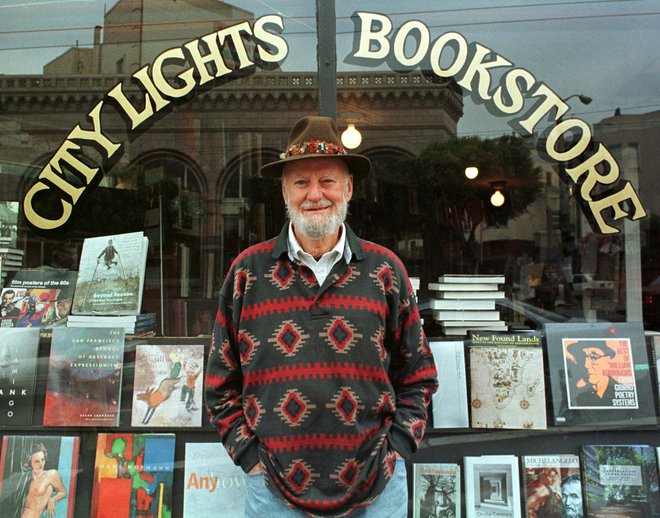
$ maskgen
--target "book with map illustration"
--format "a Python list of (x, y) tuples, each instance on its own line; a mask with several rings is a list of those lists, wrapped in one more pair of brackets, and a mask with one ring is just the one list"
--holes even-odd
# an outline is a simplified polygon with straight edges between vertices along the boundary
[(658, 483), (658, 467), (655, 448), (648, 445), (630, 445), (584, 445), (581, 449), (581, 460), (585, 499), (586, 517), (591, 518), (604, 518), (625, 516), (631, 518), (660, 518), (660, 495)]
[(443, 380), (432, 397), (432, 422), (433, 428), (467, 428), (469, 424), (467, 388), (464, 342), (460, 340), (430, 340), (429, 344), (438, 372), (438, 377)]
[(122, 518), (167, 517), (172, 516), (172, 490), (175, 450), (175, 434), (99, 433), (97, 437), (90, 518)]
[[(79, 437), (29, 435), (8, 435), (3, 437), (0, 459), (0, 515), (4, 518), (21, 518), (34, 517), (73, 518), (76, 493), (76, 484), (80, 443)], [(52, 514), (48, 507), (52, 505)]]
[(465, 505), (467, 517), (497, 518), (521, 518), (518, 458), (512, 455), (486, 455), (477, 457), (471, 456), (464, 458)]
[(124, 347), (124, 331), (120, 328), (67, 328), (58, 327), (53, 329), (47, 376), (43, 424), (47, 426), (117, 426), (119, 422), (119, 415)]
[(544, 324), (554, 420), (556, 425), (580, 425), (613, 422), (634, 426), (646, 421), (655, 424), (656, 408), (647, 347), (642, 323), (586, 323)]
[(446, 517), (461, 518), (461, 497), (460, 468), (459, 464), (429, 463), (413, 463), (413, 518), (431, 518)]
[(204, 346), (200, 344), (170, 345), (153, 345), (145, 344), (136, 346), (134, 386), (132, 409), (132, 426), (137, 427), (143, 426), (156, 427), (192, 427), (201, 425), (202, 411), (202, 387), (204, 360)]
[(540, 333), (512, 333), (478, 332), (469, 333), (468, 349), (469, 353), (471, 427), (478, 428), (544, 429), (547, 427), (543, 359)]
[(207, 515), (209, 509), (213, 509), (213, 517), (218, 518), (232, 518), (244, 516), (245, 492), (245, 478), (242, 469), (234, 464), (224, 448), (216, 442), (210, 443), (185, 443), (185, 468), (183, 502), (183, 518), (196, 518)]
[(526, 455), (521, 458), (522, 468), (525, 517), (532, 518), (550, 516), (578, 518), (583, 516), (583, 501), (579, 457), (573, 454), (547, 454), (543, 455)]
[(143, 232), (132, 232), (84, 239), (72, 310), (74, 315), (135, 315), (140, 313), (148, 245), (148, 241)]
[(40, 337), (40, 328), (0, 328), (0, 425), (7, 426), (23, 426), (32, 424), (34, 404), (37, 360)]

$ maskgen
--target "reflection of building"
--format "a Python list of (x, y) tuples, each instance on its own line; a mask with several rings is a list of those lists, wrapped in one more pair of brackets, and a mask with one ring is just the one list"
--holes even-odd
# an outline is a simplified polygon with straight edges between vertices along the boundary
[[(165, 301), (183, 298), (214, 299), (214, 292), (234, 256), (248, 245), (276, 234), (284, 219), (278, 184), (256, 177), (259, 165), (277, 158), (285, 145), (290, 125), (303, 114), (318, 113), (318, 81), (314, 72), (287, 73), (259, 72), (203, 92), (166, 115), (133, 142), (126, 139), (126, 125), (113, 113), (104, 118), (104, 132), (113, 139), (127, 143), (122, 161), (109, 171), (73, 224), (68, 238), (78, 241), (87, 236), (144, 229), (151, 240), (143, 306), (143, 311), (159, 311), (162, 273)], [(214, 15), (204, 7), (187, 8), (190, 20), (201, 20), (181, 27), (170, 19), (174, 14), (154, 6), (159, 2), (121, 0), (106, 14), (103, 43), (97, 28), (94, 49), (71, 49), (45, 67), (43, 76), (0, 76), (0, 104), (6, 124), (20, 125), (20, 139), (3, 153), (2, 160), (22, 172), (2, 179), (6, 199), (20, 199), (34, 177), (77, 124), (87, 125), (85, 114), (119, 82), (134, 102), (144, 102), (143, 93), (129, 80), (130, 72), (162, 51), (231, 23), (251, 18), (251, 14), (218, 2), (190, 1), (195, 7), (213, 3)], [(361, 118), (356, 124), (365, 137), (360, 152), (372, 157), (377, 168), (418, 152), (431, 142), (453, 137), (462, 111), (462, 97), (448, 86), (429, 82), (419, 73), (370, 72), (337, 74), (338, 112), (359, 112)], [(29, 266), (45, 265), (44, 247), (30, 240)], [(378, 195), (374, 178), (356, 187), (356, 199)], [(81, 65), (71, 64), (79, 50)], [(182, 11), (177, 7), (178, 21)]]

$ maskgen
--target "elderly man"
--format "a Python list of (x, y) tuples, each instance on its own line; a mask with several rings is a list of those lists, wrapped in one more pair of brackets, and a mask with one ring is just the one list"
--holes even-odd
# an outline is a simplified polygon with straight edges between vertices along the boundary
[(421, 326), (417, 307), (404, 266), (390, 250), (358, 238), (344, 222), (355, 179), (363, 178), (370, 170), (368, 158), (347, 152), (341, 144), (335, 123), (327, 117), (304, 117), (293, 126), (282, 160), (261, 167), (262, 176), (280, 177), (289, 220), (278, 237), (247, 249), (234, 261), (222, 287), (205, 381), (206, 402), (211, 422), (217, 427), (226, 450), (247, 474), (246, 517), (354, 516), (359, 517), (405, 517), (407, 513), (407, 485), (404, 459), (416, 451), (424, 434), (430, 397), (437, 387), (437, 373)]

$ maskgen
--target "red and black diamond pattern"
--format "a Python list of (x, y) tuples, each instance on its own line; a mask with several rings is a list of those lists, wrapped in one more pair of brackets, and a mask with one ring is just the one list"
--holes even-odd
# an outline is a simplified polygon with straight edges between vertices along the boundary
[(268, 342), (273, 344), (279, 351), (287, 357), (293, 357), (296, 353), (305, 343), (305, 341), (309, 339), (310, 335), (303, 332), (302, 328), (291, 320), (285, 320), (275, 331), (274, 336), (268, 338)]
[(357, 394), (350, 387), (341, 387), (338, 393), (335, 394), (331, 400), (326, 406), (344, 425), (351, 426), (355, 424), (360, 411), (364, 410), (365, 408)]
[(252, 275), (249, 269), (245, 268), (237, 268), (234, 274), (234, 298), (239, 298), (244, 296), (248, 291), (256, 279), (256, 276)]
[(370, 337), (371, 342), (375, 344), (380, 358), (382, 362), (385, 362), (387, 355), (387, 351), (384, 345), (385, 335), (384, 327), (380, 326), (379, 327), (376, 333)]
[(329, 477), (336, 482), (340, 486), (347, 489), (353, 487), (356, 481), (364, 464), (363, 462), (358, 462), (354, 459), (348, 459), (337, 468)]
[(369, 274), (369, 275), (380, 287), (385, 294), (399, 293), (399, 288), (396, 276), (393, 273), (391, 267), (388, 263), (382, 263), (375, 271)]
[[(243, 403), (243, 412), (246, 418), (248, 424), (251, 429), (255, 429), (258, 425), (262, 418), (264, 414), (264, 410), (258, 399), (253, 395), (244, 396)], [(246, 433), (247, 437), (249, 435)]]
[(289, 389), (280, 400), (278, 407), (272, 409), (278, 413), (284, 422), (288, 425), (295, 428), (301, 425), (311, 413), (311, 411), (316, 409), (316, 405), (310, 403), (309, 399), (296, 389)]
[(290, 262), (283, 260), (278, 260), (270, 270), (270, 271), (263, 276), (274, 286), (280, 290), (285, 290), (289, 288), (295, 278), (295, 272)]
[(254, 355), (256, 350), (261, 343), (249, 332), (243, 331), (238, 334), (238, 347), (242, 365), (250, 362)]
[(356, 270), (350, 265), (348, 265), (345, 272), (341, 275), (335, 274), (336, 281), (335, 282), (335, 286), (339, 288), (343, 288), (348, 286), (351, 282), (360, 276), (360, 272)]
[(356, 331), (356, 327), (350, 323), (347, 319), (340, 317), (333, 317), (325, 327), (324, 333), (319, 333), (319, 336), (326, 339), (326, 343), (336, 352), (342, 354), (348, 353), (364, 336)]
[(312, 469), (311, 465), (302, 459), (295, 459), (285, 471), (285, 477), (288, 487), (292, 493), (299, 495), (305, 493), (306, 491), (320, 475)]

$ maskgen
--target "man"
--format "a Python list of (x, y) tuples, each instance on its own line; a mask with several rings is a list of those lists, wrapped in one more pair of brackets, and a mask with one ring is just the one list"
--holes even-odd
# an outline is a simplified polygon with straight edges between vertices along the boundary
[(580, 373), (575, 386), (578, 390), (575, 396), (576, 407), (611, 407), (615, 398), (615, 385), (619, 382), (608, 374), (610, 368), (610, 362), (616, 355), (616, 351), (607, 345), (604, 340), (582, 340), (568, 345), (567, 351), (576, 359)]
[(527, 484), (527, 514), (528, 518), (562, 518), (562, 509), (563, 507), (561, 497), (556, 487), (559, 474), (555, 468), (548, 468), (540, 472), (537, 479)]
[(114, 246), (112, 240), (108, 240), (108, 244), (100, 253), (97, 258), (97, 263), (99, 263), (102, 257), (107, 270), (110, 270), (112, 266), (118, 263), (114, 258), (119, 255), (119, 253)]
[(371, 166), (364, 156), (348, 154), (341, 144), (335, 123), (327, 117), (304, 117), (293, 126), (282, 160), (261, 167), (262, 176), (280, 177), (289, 220), (278, 237), (247, 249), (234, 261), (222, 287), (205, 382), (208, 413), (233, 461), (247, 473), (246, 517), (354, 516), (359, 517), (405, 517), (407, 513), (407, 485), (404, 459), (417, 450), (425, 429), (428, 403), (437, 386), (435, 366), (420, 324), (419, 314), (404, 266), (392, 252), (378, 245), (359, 239), (343, 221), (353, 192), (353, 178), (364, 178)]
[(567, 477), (562, 481), (561, 490), (563, 506), (563, 518), (583, 518), (582, 492), (581, 483), (579, 475), (572, 475)]
[(10, 327), (15, 326), (16, 321), (21, 310), (16, 306), (14, 301), (15, 297), (15, 293), (14, 290), (8, 289), (3, 291), (0, 309), (0, 316), (3, 320), (2, 327)]

